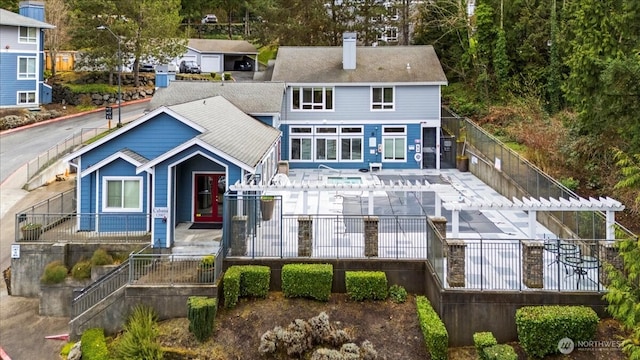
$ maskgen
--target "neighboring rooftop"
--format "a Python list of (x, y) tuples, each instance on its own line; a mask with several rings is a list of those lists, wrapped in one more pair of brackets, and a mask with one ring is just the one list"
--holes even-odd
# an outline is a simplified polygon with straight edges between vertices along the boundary
[(37, 28), (52, 29), (56, 28), (53, 25), (43, 22), (36, 20), (32, 18), (15, 13), (4, 9), (0, 9), (0, 25), (11, 26), (33, 27)]
[(257, 55), (258, 51), (256, 47), (250, 43), (244, 40), (232, 40), (210, 39), (188, 39), (188, 47), (200, 52), (205, 52), (209, 53), (213, 52), (217, 53), (234, 54), (242, 54)]
[(221, 82), (205, 82), (173, 81), (167, 88), (158, 88), (149, 104), (147, 110), (153, 110), (162, 106), (169, 106), (217, 96), (221, 95), (241, 110), (248, 114), (261, 114), (278, 113), (281, 111), (285, 88), (284, 83), (278, 82), (249, 82), (245, 83)]
[(364, 83), (418, 83), (434, 85), (447, 85), (447, 79), (433, 47), (429, 45), (421, 46), (356, 47), (356, 68), (352, 70), (343, 70), (343, 47), (279, 47), (271, 80), (292, 83), (351, 83), (358, 86)]

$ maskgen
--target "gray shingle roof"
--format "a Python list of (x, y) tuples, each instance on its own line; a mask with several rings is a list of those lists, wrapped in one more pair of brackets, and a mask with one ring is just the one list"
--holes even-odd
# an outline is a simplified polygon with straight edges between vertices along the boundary
[(13, 26), (35, 27), (37, 28), (52, 29), (56, 27), (47, 23), (36, 20), (32, 18), (21, 15), (4, 9), (0, 9), (0, 25)]
[(277, 56), (271, 80), (292, 83), (421, 83), (446, 84), (447, 80), (441, 65), (433, 47), (429, 45), (422, 46), (395, 46), (365, 47), (357, 46), (356, 51), (356, 70), (344, 70), (342, 65), (343, 47), (279, 47)]
[(137, 161), (141, 164), (144, 164), (150, 160), (139, 154), (138, 153), (127, 148), (124, 149), (120, 151), (122, 152), (122, 153), (128, 156)]
[(183, 117), (201, 126), (207, 130), (197, 137), (201, 140), (252, 168), (256, 167), (260, 161), (280, 136), (280, 131), (257, 120), (248, 115), (221, 96), (217, 96), (172, 106), (168, 108)]
[(253, 83), (249, 82), (245, 83), (237, 83), (225, 82), (224, 85), (219, 82), (201, 82), (175, 81), (170, 83), (168, 87), (158, 89), (149, 104), (147, 109), (151, 111), (162, 106), (170, 106), (221, 95), (247, 114), (281, 113), (282, 103), (284, 96), (285, 84), (280, 82)]
[(212, 53), (239, 54), (243, 54), (254, 55), (258, 54), (257, 48), (249, 42), (242, 40), (231, 40), (209, 39), (189, 39), (187, 46), (202, 53)]

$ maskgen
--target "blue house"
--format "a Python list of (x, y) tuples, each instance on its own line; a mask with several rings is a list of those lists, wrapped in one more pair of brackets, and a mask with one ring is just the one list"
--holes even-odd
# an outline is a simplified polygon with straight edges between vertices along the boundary
[(367, 168), (404, 169), (441, 168), (441, 158), (452, 159), (447, 165), (453, 168), (455, 161), (451, 140), (441, 137), (441, 86), (447, 85), (447, 79), (432, 46), (356, 47), (356, 33), (344, 33), (342, 47), (280, 47), (270, 80), (286, 82), (286, 91), (282, 113), (282, 127), (283, 137), (282, 158), (288, 160), (291, 168), (316, 168), (322, 164), (334, 168)]
[(146, 231), (151, 233), (153, 246), (159, 248), (170, 247), (174, 240), (174, 230), (178, 223), (187, 222), (221, 223), (223, 219), (223, 196), (230, 184), (249, 177), (270, 178), (277, 169), (281, 132), (272, 126), (278, 123), (284, 90), (283, 83), (222, 84), (218, 83), (180, 83), (176, 82), (156, 96), (150, 104), (150, 110), (147, 114), (99, 140), (65, 157), (78, 172), (77, 194), (78, 230), (106, 233), (124, 231)]
[(32, 107), (52, 102), (52, 88), (44, 82), (43, 72), (45, 67), (44, 44), (44, 30), (56, 28), (44, 22), (44, 4), (40, 1), (21, 1), (19, 14), (8, 11), (0, 8), (0, 107)]

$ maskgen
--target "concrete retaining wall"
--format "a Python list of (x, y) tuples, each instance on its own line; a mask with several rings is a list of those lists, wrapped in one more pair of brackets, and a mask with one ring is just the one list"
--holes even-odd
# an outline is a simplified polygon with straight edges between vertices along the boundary
[(43, 316), (62, 317), (69, 317), (71, 314), (71, 304), (73, 297), (73, 291), (78, 288), (82, 288), (90, 284), (89, 280), (83, 282), (75, 280), (71, 278), (67, 278), (65, 282), (60, 284), (44, 285), (40, 285), (40, 290), (39, 315)]

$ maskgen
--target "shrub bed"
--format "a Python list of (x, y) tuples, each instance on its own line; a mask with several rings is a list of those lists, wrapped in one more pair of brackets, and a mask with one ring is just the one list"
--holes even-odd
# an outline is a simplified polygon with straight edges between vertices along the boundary
[(422, 296), (417, 296), (416, 298), (418, 318), (423, 335), (426, 344), (432, 360), (442, 360), (447, 359), (448, 339), (448, 333), (444, 324), (435, 311), (426, 297)]
[(356, 301), (369, 300), (385, 300), (387, 297), (387, 281), (386, 274), (381, 271), (345, 271), (345, 279), (346, 291), (349, 298)]
[(558, 342), (566, 337), (576, 341), (587, 341), (593, 338), (597, 329), (599, 318), (593, 309), (585, 306), (527, 306), (516, 310), (516, 323), (519, 342), (527, 354), (532, 357), (540, 357), (558, 352)]
[(64, 281), (68, 274), (68, 270), (66, 266), (60, 261), (54, 261), (48, 264), (47, 264), (45, 268), (42, 276), (40, 280), (42, 284), (56, 284), (60, 283)]
[(213, 333), (217, 308), (217, 299), (198, 296), (192, 296), (187, 300), (189, 325), (189, 331), (194, 334), (197, 340), (204, 343)]
[(230, 266), (225, 273), (223, 280), (224, 295), (225, 307), (232, 308), (237, 304), (239, 297), (251, 296), (264, 298), (268, 295), (270, 280), (270, 268), (267, 266), (251, 265), (237, 266)]
[(493, 346), (498, 344), (494, 336), (491, 332), (478, 332), (473, 335), (473, 339), (475, 348), (477, 353), (480, 360), (487, 360), (487, 358), (483, 351), (485, 348)]
[(84, 332), (81, 337), (81, 351), (83, 360), (106, 360), (110, 359), (105, 337), (104, 334), (104, 330), (100, 328), (91, 328)]
[(90, 260), (81, 259), (72, 267), (71, 274), (74, 279), (79, 280), (89, 279), (91, 276), (91, 270), (92, 264)]
[(481, 358), (488, 360), (518, 360), (518, 356), (513, 347), (507, 344), (497, 344), (492, 346), (486, 347), (482, 350), (482, 354)]
[(305, 297), (323, 301), (328, 301), (331, 295), (333, 275), (333, 266), (330, 264), (285, 264), (282, 269), (282, 291), (285, 297)]

